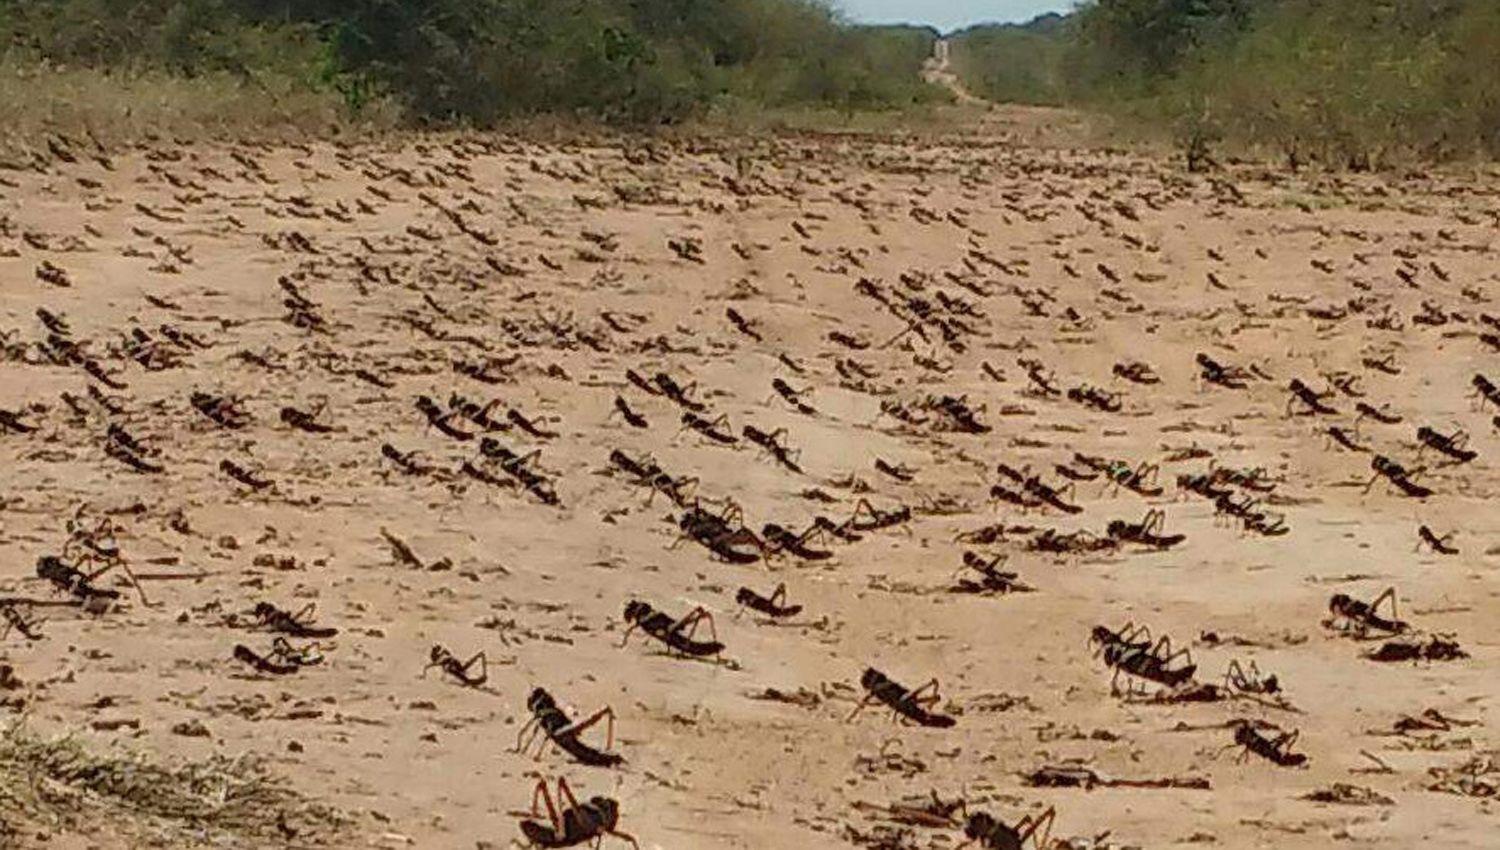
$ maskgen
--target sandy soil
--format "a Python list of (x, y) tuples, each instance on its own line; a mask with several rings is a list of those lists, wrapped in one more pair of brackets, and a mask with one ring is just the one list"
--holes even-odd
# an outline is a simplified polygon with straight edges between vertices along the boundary
[[(95, 583), (123, 594), (106, 612), (39, 606), (40, 640), (9, 633), (0, 651), (21, 685), (6, 695), (33, 727), (170, 760), (260, 752), (299, 789), (352, 814), (346, 846), (509, 847), (539, 774), (621, 803), (620, 827), (647, 848), (956, 847), (960, 824), (893, 825), (891, 805), (936, 795), (1011, 822), (1056, 807), (1054, 836), (1078, 847), (1494, 847), (1494, 803), (1442, 790), (1441, 771), (1496, 749), (1499, 538), (1496, 411), (1471, 398), (1476, 373), (1500, 381), (1496, 294), (1500, 180), (1419, 175), (1312, 178), (1242, 169), (1195, 176), (1152, 159), (1027, 147), (1036, 112), (946, 139), (804, 137), (552, 146), (507, 139), (434, 139), (355, 147), (154, 146), (100, 160), (86, 143), (65, 143), (3, 178), (0, 406), (33, 431), (0, 433), (0, 558), (5, 596), (64, 602), (34, 571), (39, 556), (82, 553), (69, 531), (107, 521), (150, 606), (112, 569)], [(705, 510), (735, 501), (749, 530), (846, 523), (861, 500), (911, 519), (849, 541), (808, 541), (833, 556), (726, 564), (676, 533), (677, 505), (610, 467), (614, 448), (693, 479)], [(1278, 678), (1282, 696), (1164, 704), (1111, 693), (1111, 671), (1087, 643), (1092, 628), (1130, 621), (1192, 653), (1198, 681), (1219, 686), (1235, 658)], [(610, 770), (512, 753), (532, 687), (544, 686), (576, 717), (612, 705), (622, 765)], [(1333, 593), (1368, 601), (1390, 586), (1416, 636), (1452, 635), (1468, 659), (1383, 664), (1362, 656), (1377, 648), (1322, 626)], [(991, 500), (1002, 463), (1057, 489), (1088, 471), (1074, 453), (1161, 467), (1155, 497), (1084, 479), (1063, 497), (1078, 513)], [(275, 638), (248, 614), (261, 601), (293, 611), (315, 602), (323, 662), (287, 676), (260, 674), (231, 656), (236, 643), (265, 654)], [(622, 649), (624, 605), (635, 598), (677, 617), (702, 605), (725, 646), (721, 661), (673, 658), (638, 631)], [(914, 689), (936, 676), (950, 729), (895, 724), (877, 707), (848, 722), (867, 665)], [(1153, 508), (1185, 542), (1163, 551), (1130, 542), (1086, 555), (1031, 551), (1046, 528), (1102, 539), (1111, 520), (1138, 521)], [(553, 483), (557, 506), (525, 492), (478, 447), (485, 427), (448, 412), (454, 394), (490, 407), (498, 445), (540, 455), (525, 468)], [(1179, 477), (1257, 468), (1270, 493), (1217, 480), (1279, 537), (1259, 534), (1179, 484)], [(1208, 788), (1036, 788), (1025, 775), (1070, 761), (1117, 780), (1191, 779)], [(1231, 750), (1238, 718), (1299, 730), (1300, 769)], [(1003, 561), (1034, 593), (954, 594), (966, 550)], [(671, 375), (736, 444), (682, 430), (682, 407), (627, 380)], [(432, 646), (488, 657), (488, 682), (473, 689), (426, 665)], [(803, 612), (778, 623), (735, 604), (741, 586), (768, 596), (780, 582)], [(1418, 427), (1466, 431), (1478, 459), (1457, 464), (1417, 442)], [(1370, 478), (1374, 452), (1405, 465), (1434, 494), (1414, 499)], [(141, 474), (106, 450), (117, 424), (165, 471)], [(247, 421), (228, 428), (194, 408), (195, 391), (237, 402)], [(1322, 393), (1336, 414), (1287, 413), (1292, 378)], [(1203, 381), (1197, 354), (1250, 372), (1242, 390)], [(1392, 735), (1394, 723), (1429, 709), (1470, 725)], [(796, 473), (742, 437), (745, 426), (782, 434)], [(1342, 782), (1384, 797), (1362, 805), (1305, 799)], [(960, 398), (986, 432), (956, 431), (939, 397)], [(1100, 411), (1066, 393), (1087, 386), (1118, 395), (1118, 412)], [(1450, 538), (1457, 555), (1416, 549), (1422, 524)], [(1129, 361), (1150, 364), (1160, 383), (1136, 384), (1112, 372)], [(282, 421), (287, 406), (335, 430), (311, 434)], [(430, 470), (408, 475), (381, 453), (384, 442)], [(225, 472), (226, 459), (273, 485), (257, 492)], [(1032, 359), (1061, 393), (1042, 392), (1019, 361)], [(999, 523), (1002, 539), (967, 545), (958, 536)], [(416, 404), (427, 394), (441, 424), (473, 438), (449, 437)], [(773, 378), (800, 392), (804, 413), (773, 391)], [(69, 326), (51, 344), (38, 307)], [(1354, 420), (1361, 401), (1401, 421)], [(649, 426), (610, 416), (617, 395)], [(408, 545), (419, 564), (403, 563), (381, 529)], [(1343, 428), (1368, 454), (1334, 443), (1328, 428)]]

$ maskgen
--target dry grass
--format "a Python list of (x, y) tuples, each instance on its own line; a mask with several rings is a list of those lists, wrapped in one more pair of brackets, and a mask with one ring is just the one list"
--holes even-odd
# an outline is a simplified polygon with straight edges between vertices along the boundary
[[(310, 91), (273, 78), (264, 82), (217, 74), (190, 78), (158, 72), (114, 73), (91, 69), (50, 68), (30, 63), (0, 61), (0, 150), (25, 152), (55, 133), (72, 138), (91, 137), (107, 148), (161, 138), (185, 141), (224, 140), (290, 141), (334, 138), (368, 138), (387, 133), (421, 132), (408, 125), (395, 102), (378, 102), (363, 109), (359, 119), (352, 119), (335, 93)], [(737, 100), (676, 125), (625, 129), (576, 114), (545, 114), (497, 121), (492, 132), (544, 140), (577, 140), (660, 133), (670, 136), (761, 134), (768, 132), (814, 132), (864, 134), (942, 134), (973, 126), (980, 111), (939, 101), (893, 110), (842, 110), (818, 107), (768, 107)]]
[(720, 106), (684, 125), (691, 131), (713, 134), (756, 134), (774, 131), (889, 134), (919, 131), (937, 132), (957, 129), (972, 122), (973, 110), (954, 107), (940, 101), (901, 109), (879, 110), (844, 110), (813, 106), (765, 107), (743, 102)]
[(1036, 148), (1101, 148), (1113, 140), (1100, 130), (1108, 124), (1089, 114), (1075, 109), (994, 103), (965, 104), (944, 102), (888, 111), (847, 112), (825, 109), (754, 109), (718, 110), (683, 125), (680, 135), (752, 140), (771, 135), (849, 135), (939, 142), (975, 134), (990, 138), (1009, 138)]
[(157, 137), (197, 140), (246, 137), (276, 139), (339, 136), (386, 129), (397, 123), (396, 110), (376, 103), (358, 122), (350, 120), (336, 93), (306, 91), (272, 79), (264, 82), (219, 73), (188, 78), (155, 72), (111, 73), (88, 69), (67, 69), (0, 61), (0, 144), (10, 147), (31, 142), (50, 133), (73, 135), (91, 134), (105, 145)]
[(137, 754), (96, 755), (72, 737), (43, 738), (17, 722), (0, 733), (0, 848), (27, 846), (27, 836), (93, 835), (103, 827), (135, 846), (184, 847), (202, 846), (269, 847), (330, 845), (343, 834), (348, 822), (332, 808), (307, 800), (270, 775), (260, 760), (247, 756), (232, 759), (220, 756), (201, 762), (165, 767)]

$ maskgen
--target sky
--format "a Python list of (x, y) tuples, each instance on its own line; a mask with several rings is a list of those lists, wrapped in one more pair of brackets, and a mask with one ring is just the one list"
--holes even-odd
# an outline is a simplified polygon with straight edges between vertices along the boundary
[(835, 0), (853, 20), (863, 23), (885, 23), (906, 22), (932, 25), (945, 32), (979, 22), (1015, 22), (1028, 20), (1037, 15), (1051, 11), (1065, 11), (1075, 5), (1071, 0)]

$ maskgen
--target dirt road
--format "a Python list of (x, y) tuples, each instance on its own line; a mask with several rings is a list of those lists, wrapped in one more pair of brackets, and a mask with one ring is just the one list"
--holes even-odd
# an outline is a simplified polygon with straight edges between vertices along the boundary
[(987, 103), (969, 92), (952, 67), (951, 58), (951, 43), (945, 39), (938, 39), (934, 45), (934, 55), (923, 65), (922, 76), (925, 81), (943, 87), (952, 93), (958, 104), (971, 106)]
[[(144, 574), (145, 606), (117, 567), (94, 580), (119, 600), (45, 610), (38, 641), (9, 633), (2, 649), (33, 729), (76, 732), (96, 752), (128, 747), (169, 762), (248, 752), (353, 819), (336, 846), (507, 847), (540, 773), (621, 803), (620, 827), (649, 848), (954, 847), (957, 826), (891, 824), (889, 805), (934, 793), (1012, 822), (1055, 806), (1054, 835), (1081, 847), (1492, 847), (1497, 823), (1490, 803), (1449, 791), (1495, 789), (1496, 775), (1438, 776), (1497, 748), (1497, 411), (1471, 397), (1476, 374), (1500, 381), (1496, 182), (1434, 175), (1301, 178), (1248, 167), (1203, 177), (1148, 158), (1037, 149), (988, 131), (938, 140), (821, 137), (550, 146), (510, 139), (427, 139), (345, 147), (155, 146), (100, 159), (76, 142), (5, 175), (0, 361), (0, 533), (5, 596), (65, 600), (34, 574), (38, 557), (90, 553), (69, 531), (114, 523), (91, 542)], [(1172, 703), (1111, 694), (1111, 670), (1089, 644), (1091, 629), (1130, 622), (1191, 652), (1198, 682), (1222, 688), (1230, 661), (1253, 662), (1281, 688), (1255, 697), (1179, 688)], [(512, 752), (538, 685), (576, 718), (612, 706), (620, 767), (584, 768), (555, 750), (540, 759)], [(1323, 625), (1334, 593), (1368, 601), (1392, 586), (1416, 646), (1449, 634), (1468, 658), (1387, 664), (1364, 657), (1386, 641), (1355, 641)], [(321, 662), (282, 676), (233, 658), (236, 644), (266, 656), (275, 640), (250, 610), (265, 601), (339, 632), (317, 640)], [(678, 618), (699, 605), (712, 615), (722, 660), (674, 658), (638, 629), (622, 649), (631, 599)], [(911, 688), (939, 679), (933, 711), (956, 719), (951, 729), (895, 724), (877, 707), (850, 720), (868, 666)], [(762, 538), (826, 525), (794, 554), (737, 534), (721, 540), (752, 563), (727, 564), (677, 531), (693, 502)], [(1239, 718), (1297, 732), (1298, 768), (1232, 750)], [(1182, 787), (1030, 787), (1028, 774), (1068, 763), (1125, 782), (1174, 780)], [(486, 656), (488, 681), (474, 689), (427, 665), (432, 647)], [(968, 551), (1032, 592), (957, 593)], [(802, 611), (778, 621), (735, 604), (742, 586), (768, 597), (779, 584)], [(1411, 498), (1371, 471), (1377, 454), (1402, 465), (1431, 496)], [(1417, 441), (1424, 425), (1478, 453), (1463, 463)], [(1155, 510), (1170, 549), (1129, 541), (1129, 528)], [(1333, 413), (1314, 413), (1287, 389), (1296, 378)], [(1423, 524), (1458, 551), (1416, 550)], [(612, 450), (650, 467), (645, 476), (621, 470)], [(603, 722), (582, 737), (605, 748)]]

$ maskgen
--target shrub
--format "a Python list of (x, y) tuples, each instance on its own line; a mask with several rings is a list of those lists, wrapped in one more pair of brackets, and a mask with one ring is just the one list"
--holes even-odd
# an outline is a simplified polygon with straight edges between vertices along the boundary
[(815, 105), (852, 109), (890, 108), (930, 99), (934, 93), (918, 79), (921, 62), (930, 54), (935, 32), (911, 28), (864, 28), (845, 25), (825, 6), (812, 0), (0, 0), (0, 26), (8, 37), (11, 61), (131, 73), (158, 72), (184, 78), (229, 73), (253, 85), (273, 78), (310, 91), (334, 91), (354, 113), (375, 102), (396, 101), (410, 118), (421, 123), (487, 125), (510, 117), (549, 113), (578, 114), (617, 122), (656, 123), (676, 121), (730, 99), (766, 106)]

